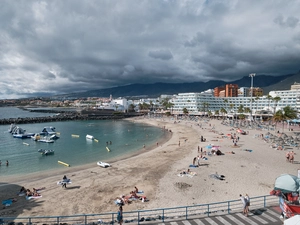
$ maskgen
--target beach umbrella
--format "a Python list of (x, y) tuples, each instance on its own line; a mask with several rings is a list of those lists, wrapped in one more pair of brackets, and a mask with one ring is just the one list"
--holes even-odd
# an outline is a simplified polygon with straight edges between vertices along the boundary
[(279, 190), (282, 192), (294, 192), (298, 191), (299, 187), (299, 181), (298, 177), (293, 175), (287, 174), (283, 174), (278, 177), (277, 177), (275, 181), (274, 190)]

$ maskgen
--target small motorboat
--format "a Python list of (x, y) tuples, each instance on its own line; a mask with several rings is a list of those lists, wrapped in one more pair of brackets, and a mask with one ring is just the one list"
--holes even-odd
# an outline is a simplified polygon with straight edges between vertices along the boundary
[(51, 127), (44, 127), (42, 131), (39, 133), (42, 135), (51, 135), (56, 134), (55, 127), (49, 126)]
[(50, 143), (54, 143), (54, 140), (50, 139), (46, 137), (36, 140), (39, 142)]
[(50, 140), (54, 140), (59, 139), (59, 138), (60, 137), (55, 134), (51, 135), (49, 138)]
[(98, 163), (97, 161), (97, 165), (104, 168), (110, 167), (110, 164), (108, 163), (103, 162), (99, 161)]
[(47, 155), (54, 154), (54, 150), (50, 149), (39, 149), (38, 152), (39, 152), (43, 155)]

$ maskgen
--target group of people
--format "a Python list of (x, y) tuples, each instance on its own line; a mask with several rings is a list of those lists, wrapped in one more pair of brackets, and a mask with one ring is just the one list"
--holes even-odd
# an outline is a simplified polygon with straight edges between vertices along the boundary
[(286, 161), (292, 163), (294, 163), (294, 155), (295, 155), (294, 151), (290, 151), (286, 153)]
[(242, 202), (243, 206), (243, 214), (246, 216), (248, 216), (249, 212), (250, 200), (250, 198), (248, 194), (244, 194), (246, 195), (244, 197), (241, 193), (240, 196), (240, 198)]
[[(6, 166), (10, 165), (9, 164), (8, 160), (6, 160)], [(2, 165), (2, 161), (0, 159), (0, 167)]]
[[(123, 206), (130, 203), (132, 199), (138, 199), (142, 201), (143, 202), (147, 201), (147, 200), (146, 196), (142, 196), (138, 195), (139, 191), (137, 187), (135, 186), (133, 191), (130, 191), (130, 194), (128, 196), (122, 195), (116, 199), (116, 203), (119, 207), (118, 216), (117, 214), (117, 219), (120, 225), (122, 224), (123, 220)], [(142, 191), (141, 193), (143, 193)]]
[(23, 187), (21, 187), (19, 194), (25, 194), (27, 198), (28, 197), (37, 196), (41, 196), (40, 193), (37, 193), (41, 190), (45, 188), (38, 188), (40, 189), (33, 188), (33, 191), (29, 190), (31, 189), (26, 189), (23, 185)]

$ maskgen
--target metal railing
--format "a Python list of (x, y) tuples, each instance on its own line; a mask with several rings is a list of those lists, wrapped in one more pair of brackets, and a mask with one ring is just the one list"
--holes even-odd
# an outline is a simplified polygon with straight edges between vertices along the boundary
[[(143, 210), (123, 212), (123, 223), (146, 224), (150, 221), (152, 223), (159, 223), (171, 221), (192, 219), (195, 218), (199, 218), (241, 212), (242, 210), (242, 204), (241, 200), (233, 200), (231, 201), (219, 202), (207, 204), (203, 204), (188, 206)], [(91, 224), (118, 224), (117, 219), (117, 212), (107, 212), (109, 213), (93, 214), (87, 214), (64, 216), (46, 216), (24, 217), (0, 217), (0, 224), (29, 224), (27, 225), (36, 224), (77, 224), (75, 225), (84, 224), (84, 225)], [(279, 201), (278, 197), (271, 195), (262, 196), (252, 197), (250, 208), (252, 209), (260, 209), (272, 206), (276, 206), (279, 205)]]

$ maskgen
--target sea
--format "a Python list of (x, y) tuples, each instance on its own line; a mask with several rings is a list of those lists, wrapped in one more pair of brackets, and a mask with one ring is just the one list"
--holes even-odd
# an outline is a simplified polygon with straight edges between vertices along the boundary
[[(42, 131), (44, 127), (54, 126), (59, 138), (52, 143), (46, 143), (34, 141), (30, 138), (15, 138), (8, 132), (10, 125), (0, 125), (0, 159), (3, 163), (0, 167), (0, 177), (35, 173), (61, 169), (64, 165), (57, 162), (60, 161), (74, 167), (92, 163), (96, 165), (98, 161), (102, 161), (107, 162), (123, 158), (129, 155), (137, 154), (144, 149), (144, 146), (154, 146), (158, 140), (162, 139), (166, 134), (161, 128), (151, 126), (141, 123), (136, 123), (125, 120), (90, 120), (88, 121), (74, 121), (54, 122), (27, 124), (18, 124), (18, 126), (30, 133), (38, 133)], [(31, 112), (14, 107), (0, 107), (0, 119), (9, 118), (41, 117), (54, 115), (50, 113), (41, 113)], [(54, 154), (45, 156), (38, 152), (39, 149), (50, 149), (54, 150)], [(92, 140), (86, 138), (86, 135), (91, 135), (96, 139)], [(6, 167), (6, 159), (10, 164)], [(106, 147), (110, 150), (109, 152)]]

